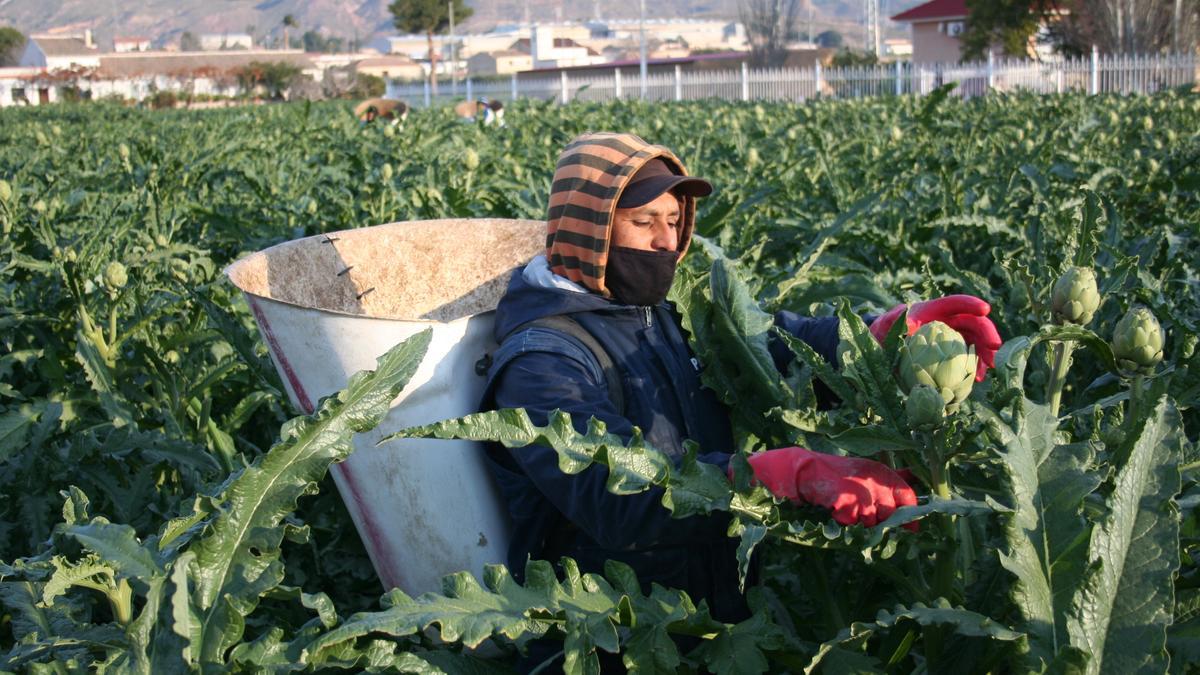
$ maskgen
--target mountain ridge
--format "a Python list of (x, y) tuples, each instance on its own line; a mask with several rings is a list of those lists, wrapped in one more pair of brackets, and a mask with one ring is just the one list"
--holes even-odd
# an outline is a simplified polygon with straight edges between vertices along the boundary
[[(290, 14), (301, 24), (289, 32), (294, 38), (311, 29), (325, 35), (359, 39), (363, 44), (375, 37), (395, 34), (387, 0), (141, 0), (132, 9), (117, 0), (0, 0), (0, 26), (11, 25), (27, 35), (46, 31), (76, 33), (91, 28), (101, 49), (110, 48), (113, 37), (147, 37), (158, 47), (177, 44), (183, 31), (195, 34), (252, 33), (257, 45), (281, 42), (283, 18)], [(594, 0), (467, 0), (475, 14), (460, 26), (462, 31), (485, 31), (498, 24), (522, 22), (527, 14), (536, 21), (577, 20), (592, 18), (637, 18), (637, 4), (624, 2), (624, 12)], [(854, 43), (862, 6), (861, 0), (802, 0), (798, 29), (806, 30), (811, 8), (814, 32), (832, 28), (844, 33), (850, 43)], [(656, 0), (648, 10), (647, 18), (716, 18), (737, 20), (739, 0)], [(889, 16), (917, 4), (919, 0), (881, 0), (881, 15)]]

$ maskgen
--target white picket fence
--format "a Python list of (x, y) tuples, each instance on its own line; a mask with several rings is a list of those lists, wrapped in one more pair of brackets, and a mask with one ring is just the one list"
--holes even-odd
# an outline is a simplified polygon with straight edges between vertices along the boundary
[(439, 83), (439, 96), (432, 97), (428, 83), (388, 82), (385, 96), (426, 107), (467, 97), (512, 100), (530, 98), (562, 102), (638, 99), (657, 101), (702, 99), (800, 101), (816, 97), (851, 98), (892, 95), (926, 94), (947, 83), (956, 83), (955, 95), (970, 97), (993, 91), (1069, 92), (1143, 94), (1196, 83), (1200, 61), (1195, 54), (1130, 56), (1092, 54), (1088, 57), (1039, 61), (991, 58), (978, 62), (946, 64), (914, 64), (902, 62), (865, 67), (753, 69), (744, 64), (737, 70), (691, 70), (676, 66), (673, 71), (650, 73), (643, 84), (636, 69), (615, 69), (606, 73), (575, 74), (567, 70), (548, 75), (532, 72), (513, 74), (509, 79), (465, 80), (452, 88), (450, 81)]

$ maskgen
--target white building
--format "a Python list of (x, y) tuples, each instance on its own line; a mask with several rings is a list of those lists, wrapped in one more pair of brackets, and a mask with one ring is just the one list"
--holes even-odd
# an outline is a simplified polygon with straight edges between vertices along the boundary
[(68, 88), (78, 91), (82, 97), (96, 99), (112, 96), (139, 101), (161, 91), (171, 91), (183, 95), (211, 95), (230, 96), (242, 93), (237, 80), (237, 72), (254, 62), (285, 62), (299, 67), (302, 74), (320, 82), (325, 72), (300, 50), (240, 50), (208, 52), (133, 52), (101, 54), (95, 57), (97, 65), (60, 68), (29, 67), (0, 69), (0, 106), (16, 104), (38, 105), (57, 102)]
[(558, 68), (596, 64), (605, 62), (606, 58), (594, 49), (580, 44), (571, 38), (556, 36), (557, 27), (551, 26), (535, 25), (529, 44), (534, 69)]
[(533, 60), (530, 54), (515, 50), (500, 50), (491, 52), (475, 54), (468, 59), (468, 71), (470, 76), (499, 75), (506, 75), (532, 69)]
[[(398, 36), (387, 36), (371, 42), (369, 46), (383, 54), (404, 55), (414, 59), (428, 60), (428, 41), (425, 35), (400, 35)], [(448, 36), (433, 35), (433, 47), (439, 54), (444, 52), (444, 47), (448, 40)]]
[(44, 68), (50, 71), (98, 67), (101, 53), (94, 44), (91, 31), (87, 30), (81, 35), (51, 35), (43, 34), (30, 36), (19, 62), (20, 67)]
[(145, 52), (150, 50), (151, 42), (149, 38), (141, 37), (115, 37), (113, 40), (113, 51), (117, 53), (140, 52)]
[[(672, 19), (652, 19), (645, 22), (646, 38), (661, 41), (683, 41), (693, 50), (719, 50), (744, 51), (750, 49), (744, 27), (741, 23), (718, 20)], [(635, 19), (603, 21), (591, 23), (593, 34), (597, 37), (608, 37), (614, 39), (627, 39), (640, 37), (641, 23)]]
[(49, 84), (39, 85), (35, 79), (44, 73), (44, 69), (35, 67), (13, 67), (11, 68), (0, 68), (0, 107), (17, 104), (32, 105), (46, 104), (57, 101), (57, 89)]
[(247, 34), (204, 34), (199, 37), (200, 46), (202, 51), (210, 51), (244, 49), (248, 50), (253, 48), (253, 39), (251, 35)]

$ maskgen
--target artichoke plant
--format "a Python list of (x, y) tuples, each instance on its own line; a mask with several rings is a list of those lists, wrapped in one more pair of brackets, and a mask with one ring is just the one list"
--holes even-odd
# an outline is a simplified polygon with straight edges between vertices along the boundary
[(1100, 304), (1101, 299), (1094, 271), (1087, 267), (1071, 266), (1057, 281), (1052, 288), (1051, 307), (1056, 324), (1064, 324), (1085, 325), (1089, 323)]
[(926, 385), (936, 389), (945, 405), (947, 413), (953, 413), (970, 394), (975, 379), (977, 360), (973, 347), (968, 347), (960, 334), (942, 322), (934, 321), (923, 325), (912, 335), (906, 339), (901, 351), (900, 376), (905, 390), (910, 392), (919, 385)]
[(1145, 307), (1137, 306), (1129, 310), (1116, 325), (1111, 345), (1119, 368), (1125, 376), (1150, 375), (1163, 357), (1164, 336), (1160, 324), (1153, 314)]
[(946, 404), (938, 390), (924, 384), (919, 384), (910, 391), (905, 405), (908, 422), (911, 428), (921, 431), (931, 431), (940, 427), (944, 419)]

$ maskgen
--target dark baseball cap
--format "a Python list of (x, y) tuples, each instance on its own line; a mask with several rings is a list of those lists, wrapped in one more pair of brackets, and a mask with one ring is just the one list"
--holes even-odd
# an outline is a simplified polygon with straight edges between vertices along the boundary
[(676, 194), (697, 197), (707, 196), (713, 192), (713, 187), (710, 182), (702, 178), (679, 175), (673, 172), (665, 161), (656, 158), (649, 161), (636, 172), (621, 193), (617, 204), (617, 208), (630, 208), (645, 205), (667, 191), (674, 189)]

